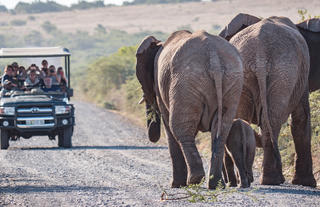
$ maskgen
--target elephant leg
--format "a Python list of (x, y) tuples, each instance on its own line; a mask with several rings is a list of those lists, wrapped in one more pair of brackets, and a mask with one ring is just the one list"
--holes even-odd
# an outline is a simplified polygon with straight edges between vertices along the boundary
[(237, 180), (234, 169), (234, 164), (232, 159), (230, 155), (226, 152), (225, 153), (224, 161), (227, 175), (228, 181), (225, 182), (228, 182), (231, 187), (236, 187), (237, 185)]
[(230, 182), (228, 180), (228, 178), (226, 168), (225, 162), (223, 162), (223, 166), (222, 169), (224, 181), (226, 183)]
[[(197, 127), (199, 123), (200, 117), (195, 118), (187, 115), (183, 115), (182, 113), (178, 113), (180, 107), (172, 107), (176, 109), (170, 112), (169, 125), (172, 133), (175, 138), (179, 144), (186, 162), (188, 174), (187, 177), (187, 185), (194, 184), (199, 184), (205, 176), (202, 160), (198, 151), (196, 147), (195, 140), (195, 136), (197, 131)], [(196, 113), (200, 116), (202, 113)]]
[(306, 91), (303, 96), (299, 104), (296, 108), (292, 113), (291, 131), (294, 141), (296, 152), (295, 173), (294, 177), (292, 181), (293, 184), (309, 186), (316, 187), (316, 181), (313, 174), (312, 160), (311, 151), (311, 133), (310, 118), (309, 95), (307, 91)]
[(238, 172), (240, 177), (239, 181), (240, 179), (240, 186), (241, 188), (245, 188), (250, 187), (250, 183), (248, 179), (246, 170), (243, 156), (244, 156), (243, 153), (239, 156), (238, 155), (233, 157), (233, 159), (238, 170)]
[[(272, 143), (270, 134), (266, 129), (262, 129), (262, 136), (265, 142), (263, 148), (264, 150), (263, 167), (260, 183), (264, 185), (277, 185), (281, 184), (285, 181), (284, 177), (282, 173), (282, 168), (281, 159), (277, 161), (276, 155), (277, 157), (276, 153), (280, 154), (278, 147), (275, 150)], [(278, 137), (280, 132), (281, 126), (280, 124), (279, 124), (272, 125), (273, 132), (273, 136), (274, 136)], [(275, 145), (277, 146), (277, 140), (276, 141)]]
[(217, 137), (217, 122), (212, 122), (211, 133), (212, 144), (211, 148), (212, 152), (209, 173), (209, 179), (208, 188), (211, 189), (215, 189), (219, 183), (220, 181), (223, 187), (225, 184), (222, 178), (222, 173), (221, 175), (222, 170), (224, 153), (225, 153), (225, 148), (226, 140), (232, 125), (232, 122), (236, 112), (236, 107), (230, 107), (230, 109), (226, 109), (225, 113), (223, 114), (222, 123), (222, 128), (220, 136)]
[(187, 176), (188, 174), (186, 162), (179, 144), (173, 136), (169, 128), (164, 123), (168, 142), (170, 155), (172, 162), (173, 172), (172, 170), (173, 175), (173, 179), (171, 185), (172, 188), (177, 188), (182, 187), (187, 185)]
[(165, 130), (168, 142), (169, 150), (170, 155), (172, 163), (172, 171), (173, 179), (171, 185), (172, 188), (177, 188), (182, 187), (187, 185), (187, 166), (180, 146), (176, 139), (174, 137), (170, 129), (169, 124), (169, 113), (165, 107), (164, 108), (164, 104), (160, 98), (157, 99), (157, 100), (159, 104), (159, 108), (161, 112), (163, 120)]

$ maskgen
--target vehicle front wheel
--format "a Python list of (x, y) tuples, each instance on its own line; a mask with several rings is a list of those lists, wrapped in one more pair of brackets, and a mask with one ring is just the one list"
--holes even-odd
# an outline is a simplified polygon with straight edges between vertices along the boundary
[(69, 126), (71, 127), (65, 127), (63, 131), (59, 133), (58, 138), (58, 145), (59, 147), (70, 148), (72, 147), (72, 138), (73, 130), (73, 126)]
[(9, 134), (7, 130), (1, 129), (0, 132), (0, 138), (1, 146), (1, 150), (6, 149), (8, 149), (9, 145)]

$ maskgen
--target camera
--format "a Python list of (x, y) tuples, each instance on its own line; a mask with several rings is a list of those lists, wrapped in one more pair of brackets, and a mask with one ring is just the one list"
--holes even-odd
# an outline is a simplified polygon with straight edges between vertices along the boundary
[(54, 69), (50, 69), (50, 73), (54, 73)]

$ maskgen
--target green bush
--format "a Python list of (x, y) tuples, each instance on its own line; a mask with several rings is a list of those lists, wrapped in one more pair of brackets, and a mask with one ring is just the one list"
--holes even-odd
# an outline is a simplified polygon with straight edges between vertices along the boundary
[(94, 8), (98, 8), (105, 7), (104, 2), (103, 0), (98, 0), (93, 2), (89, 2), (81, 0), (76, 4), (72, 4), (70, 8), (73, 10), (73, 9), (82, 10)]
[(105, 97), (111, 89), (120, 89), (122, 85), (126, 82), (126, 80), (134, 74), (135, 58), (135, 53), (136, 47), (122, 47), (115, 53), (107, 57), (102, 57), (93, 62), (88, 68), (86, 78), (86, 82), (87, 94), (95, 100), (99, 101), (104, 100)]
[(42, 2), (40, 1), (35, 1), (31, 3), (19, 2), (16, 6), (14, 10), (17, 13), (37, 13), (52, 12), (56, 12), (69, 10), (69, 8), (65, 6), (59, 4), (53, 1)]
[(28, 16), (28, 20), (33, 21), (35, 21), (36, 17), (34, 16)]
[(22, 26), (26, 25), (27, 22), (23, 20), (16, 19), (14, 20), (13, 20), (9, 23), (13, 26)]
[(57, 27), (49, 21), (45, 21), (42, 25), (41, 23), (41, 27), (48, 33), (51, 33), (57, 31)]
[(175, 3), (192, 2), (199, 2), (202, 0), (135, 0), (132, 2), (125, 1), (123, 4), (125, 5), (129, 5), (146, 4), (162, 4)]
[(43, 41), (43, 38), (40, 32), (35, 30), (33, 30), (25, 36), (24, 39), (25, 44), (23, 45), (34, 46), (41, 46)]

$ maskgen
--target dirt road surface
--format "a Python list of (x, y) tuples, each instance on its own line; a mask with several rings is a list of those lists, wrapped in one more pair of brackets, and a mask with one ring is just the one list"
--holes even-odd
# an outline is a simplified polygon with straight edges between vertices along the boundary
[[(81, 102), (76, 102), (76, 119), (77, 123), (73, 139), (73, 149), (58, 149), (56, 141), (51, 141), (46, 137), (36, 137), (28, 140), (22, 139), (16, 142), (12, 142), (8, 150), (0, 151), (0, 206), (291, 206), (320, 206), (320, 190), (311, 188), (286, 184), (279, 186), (266, 186), (258, 185), (256, 180), (252, 188), (221, 197), (214, 203), (200, 203), (192, 204), (186, 200), (170, 201), (160, 201), (162, 188), (169, 188), (171, 173), (170, 161), (167, 147), (149, 143), (145, 137), (144, 130), (132, 124), (119, 115), (87, 103)], [(170, 194), (184, 191), (169, 189)]]

